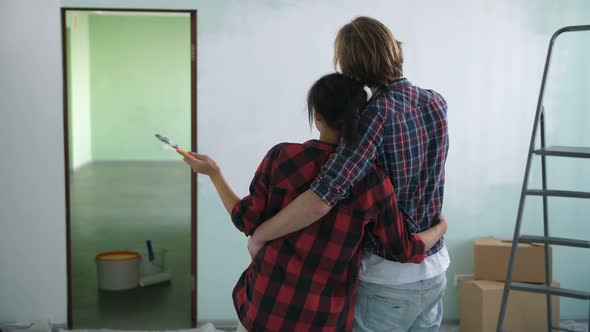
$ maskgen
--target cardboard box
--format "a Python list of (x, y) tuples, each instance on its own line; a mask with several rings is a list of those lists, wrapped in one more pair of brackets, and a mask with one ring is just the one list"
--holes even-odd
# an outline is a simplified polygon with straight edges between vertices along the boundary
[[(480, 280), (505, 281), (510, 255), (512, 245), (512, 241), (502, 240), (492, 237), (475, 238), (474, 245), (474, 259), (475, 279)], [(540, 283), (545, 283), (545, 265), (544, 246), (536, 244), (528, 244), (520, 243), (518, 246), (512, 280), (517, 282)], [(552, 249), (550, 246), (550, 266), (552, 265)]]
[[(471, 278), (467, 278), (460, 281), (461, 316), (460, 314), (460, 330), (467, 332), (496, 332), (504, 286), (503, 282), (480, 280), (475, 280)], [(516, 332), (533, 332), (546, 331), (547, 312), (546, 307), (546, 298), (544, 294), (514, 291), (510, 291), (509, 300), (503, 327), (503, 331)], [(559, 296), (552, 296), (553, 321), (555, 326), (559, 321)], [(559, 283), (553, 282), (552, 286), (559, 287)]]

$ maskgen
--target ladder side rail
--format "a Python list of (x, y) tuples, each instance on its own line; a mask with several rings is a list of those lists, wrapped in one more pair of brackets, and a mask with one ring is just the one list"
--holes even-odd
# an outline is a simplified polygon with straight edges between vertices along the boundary
[[(545, 284), (549, 287), (551, 286), (552, 278), (552, 273), (550, 264), (549, 249), (549, 245), (546, 240), (544, 243), (545, 275)], [(544, 194), (542, 198), (543, 204), (543, 224), (544, 236), (546, 239), (549, 235), (548, 216), (548, 196)], [(551, 332), (553, 327), (553, 321), (551, 296), (548, 292), (546, 295), (547, 321), (547, 331)], [(545, 110), (543, 106), (541, 107), (540, 124), (540, 142), (542, 150), (546, 147), (545, 142)], [(543, 154), (541, 157), (542, 179), (542, 189), (543, 191), (547, 190), (546, 158)]]

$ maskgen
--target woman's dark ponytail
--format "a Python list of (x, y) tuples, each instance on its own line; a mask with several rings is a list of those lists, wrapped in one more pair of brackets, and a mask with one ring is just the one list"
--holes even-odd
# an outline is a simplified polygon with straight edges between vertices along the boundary
[(367, 94), (362, 83), (338, 73), (332, 73), (324, 76), (314, 83), (309, 92), (307, 101), (308, 105), (308, 115), (311, 126), (313, 120), (313, 112), (315, 111), (322, 115), (327, 125), (336, 130), (340, 131), (344, 143), (354, 146), (358, 145), (359, 137), (358, 128), (360, 116), (360, 112), (364, 109), (367, 101)]

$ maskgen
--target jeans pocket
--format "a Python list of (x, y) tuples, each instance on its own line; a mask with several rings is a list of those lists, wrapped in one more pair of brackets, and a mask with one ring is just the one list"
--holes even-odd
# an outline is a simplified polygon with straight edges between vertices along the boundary
[(407, 301), (399, 299), (393, 299), (372, 295), (367, 298), (367, 302), (364, 325), (372, 331), (378, 332), (387, 331), (405, 331), (408, 327), (409, 323), (408, 319), (411, 312), (410, 303)]
[(420, 330), (428, 331), (428, 328), (435, 328), (433, 331), (437, 331), (442, 321), (443, 308), (442, 303), (442, 298), (436, 302), (437, 303), (430, 307), (426, 310), (421, 313), (413, 326), (416, 327)]
[(430, 300), (431, 304), (427, 307), (422, 309), (422, 313), (419, 315), (415, 325), (422, 328), (419, 330), (429, 331), (428, 327), (429, 328), (433, 328), (432, 331), (437, 331), (442, 321), (443, 311), (443, 299), (446, 289), (446, 283), (437, 289), (432, 291), (425, 294), (426, 298), (426, 301)]

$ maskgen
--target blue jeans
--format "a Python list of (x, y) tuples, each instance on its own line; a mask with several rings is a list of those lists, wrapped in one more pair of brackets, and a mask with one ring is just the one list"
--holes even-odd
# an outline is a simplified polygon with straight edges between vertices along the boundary
[(442, 322), (443, 310), (442, 300), (446, 289), (447, 280), (444, 272), (442, 274), (433, 278), (412, 283), (391, 286), (376, 284), (360, 281), (355, 307), (354, 332), (376, 332), (387, 331), (396, 332), (400, 331), (423, 332), (438, 331)]

